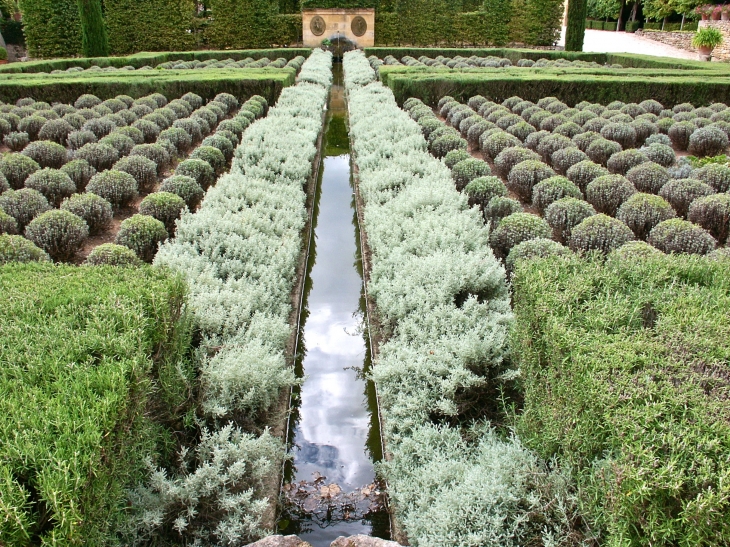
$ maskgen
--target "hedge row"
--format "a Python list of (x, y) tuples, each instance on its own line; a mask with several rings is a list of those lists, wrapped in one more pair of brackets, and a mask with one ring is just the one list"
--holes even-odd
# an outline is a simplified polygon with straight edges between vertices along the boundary
[(33, 57), (58, 57), (78, 55), (82, 53), (82, 35), (81, 24), (77, 0), (20, 0), (20, 5), (23, 15), (24, 31), (29, 54)]
[(389, 499), (412, 545), (465, 547), (477, 545), (561, 545), (570, 531), (573, 507), (558, 474), (549, 472), (543, 462), (509, 435), (501, 436), (484, 418), (494, 416), (500, 388), (508, 389), (514, 376), (507, 354), (507, 335), (512, 319), (504, 271), (488, 246), (488, 231), (479, 214), (455, 188), (448, 167), (430, 155), (419, 126), (397, 107), (392, 92), (378, 82), (364, 55), (360, 51), (347, 53), (344, 62), (353, 157), (358, 169), (357, 190), (364, 206), (362, 226), (369, 247), (368, 292), (375, 304), (382, 341), (371, 372), (381, 401), (385, 447), (390, 457), (380, 467), (388, 483)]
[(16, 63), (0, 66), (0, 73), (37, 73), (44, 72), (49, 73), (54, 70), (65, 70), (71, 67), (89, 68), (94, 65), (103, 68), (111, 66), (119, 68), (126, 66), (131, 66), (138, 68), (145, 66), (155, 66), (170, 61), (184, 61), (233, 58), (235, 60), (242, 60), (248, 57), (261, 58), (265, 57), (274, 60), (281, 57), (290, 60), (298, 56), (308, 56), (312, 50), (308, 48), (283, 48), (279, 49), (222, 50), (210, 50), (183, 52), (148, 52), (122, 57), (105, 57), (47, 60)]
[(487, 11), (460, 12), (454, 8), (452, 2), (445, 0), (402, 0), (394, 13), (376, 12), (376, 42), (379, 46), (396, 45), (426, 46), (431, 45), (502, 45), (510, 42), (544, 46), (553, 45), (559, 36), (563, 4), (555, 0), (486, 0)]
[(105, 0), (105, 17), (108, 30), (111, 50), (112, 54), (126, 54), (138, 51), (161, 51), (187, 50), (195, 47), (195, 36), (189, 32), (197, 4), (194, 0)]
[[(174, 372), (181, 359), (174, 339), (182, 333), (181, 312), (186, 290), (180, 279), (150, 267), (132, 268), (92, 267), (28, 264), (13, 264), (0, 267), (0, 379), (0, 493), (3, 517), (0, 521), (0, 536), (4, 545), (53, 544), (59, 546), (114, 544), (113, 528), (126, 511), (126, 489), (143, 476), (146, 457), (156, 455), (158, 447), (170, 441), (165, 431), (151, 422), (150, 417), (177, 407), (187, 394), (174, 395), (175, 385), (183, 386)], [(166, 377), (174, 382), (156, 381)]]
[(121, 75), (114, 73), (96, 73), (79, 76), (70, 75), (23, 75), (7, 76), (0, 80), (0, 101), (13, 102), (21, 98), (31, 96), (38, 101), (72, 103), (82, 94), (90, 93), (104, 100), (122, 94), (137, 98), (157, 92), (169, 97), (179, 97), (188, 92), (193, 92), (208, 100), (220, 93), (229, 93), (243, 100), (254, 95), (261, 95), (273, 103), (284, 88), (294, 84), (296, 72), (293, 68), (278, 69), (235, 69), (207, 71), (202, 74), (189, 70), (157, 72), (153, 71), (136, 74), (132, 72)]
[(686, 76), (679, 72), (664, 76), (660, 74), (650, 77), (643, 70), (641, 74), (610, 74), (609, 70), (603, 73), (587, 74), (580, 69), (502, 69), (487, 71), (481, 68), (463, 72), (442, 71), (417, 73), (410, 68), (381, 66), (379, 75), (393, 91), (397, 99), (401, 103), (410, 97), (416, 97), (428, 104), (435, 104), (441, 97), (449, 95), (463, 102), (472, 96), (481, 95), (499, 102), (511, 96), (518, 96), (535, 102), (546, 96), (554, 96), (569, 105), (574, 105), (584, 100), (606, 104), (614, 100), (637, 103), (651, 97), (664, 104), (679, 104), (685, 102), (700, 105), (730, 101), (730, 76), (711, 72), (688, 72)]
[(582, 502), (603, 545), (726, 545), (730, 539), (730, 419), (728, 362), (730, 358), (730, 332), (726, 315), (730, 304), (730, 283), (726, 263), (685, 255), (650, 255), (631, 258), (587, 259), (576, 258), (521, 262), (513, 279), (513, 297), (517, 321), (512, 343), (525, 390), (525, 409), (518, 421), (521, 438), (547, 458), (555, 456), (572, 466), (578, 479)]

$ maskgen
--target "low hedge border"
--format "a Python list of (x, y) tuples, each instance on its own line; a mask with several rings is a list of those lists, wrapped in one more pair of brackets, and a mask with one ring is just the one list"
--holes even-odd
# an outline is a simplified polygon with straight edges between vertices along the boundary
[(706, 72), (663, 72), (664, 76), (648, 77), (647, 71), (618, 73), (609, 71), (588, 73), (579, 69), (540, 70), (520, 69), (472, 69), (461, 72), (447, 71), (415, 72), (419, 69), (402, 70), (403, 67), (391, 67), (381, 66), (380, 77), (391, 88), (400, 104), (410, 97), (416, 97), (428, 104), (434, 105), (441, 97), (449, 95), (463, 102), (472, 96), (479, 95), (498, 101), (517, 95), (526, 100), (536, 101), (547, 96), (555, 96), (567, 104), (574, 105), (584, 100), (606, 104), (614, 100), (629, 102), (639, 102), (649, 97), (657, 100), (664, 104), (676, 104), (687, 102), (698, 105), (730, 101), (730, 73)]
[(170, 61), (191, 61), (195, 60), (204, 61), (210, 59), (228, 59), (241, 60), (248, 57), (259, 58), (265, 57), (274, 60), (281, 57), (290, 60), (298, 56), (308, 57), (311, 52), (311, 48), (281, 48), (275, 49), (219, 50), (192, 51), (182, 52), (144, 52), (133, 55), (120, 57), (74, 58), (33, 61), (21, 63), (13, 63), (0, 67), (0, 73), (29, 73), (50, 72), (54, 70), (65, 70), (72, 67), (88, 68), (92, 66), (98, 66), (102, 68), (113, 66), (119, 68), (126, 66), (131, 66), (138, 68), (145, 66), (155, 66)]
[(92, 75), (10, 75), (0, 79), (0, 101), (13, 102), (22, 97), (32, 97), (38, 101), (72, 103), (82, 94), (90, 93), (103, 100), (123, 94), (136, 98), (157, 92), (169, 97), (179, 97), (188, 92), (193, 92), (208, 100), (220, 93), (229, 93), (243, 100), (258, 94), (273, 104), (283, 89), (295, 83), (296, 72), (293, 68), (265, 69), (226, 69), (198, 71), (186, 70), (144, 72), (138, 75), (132, 72), (96, 73)]

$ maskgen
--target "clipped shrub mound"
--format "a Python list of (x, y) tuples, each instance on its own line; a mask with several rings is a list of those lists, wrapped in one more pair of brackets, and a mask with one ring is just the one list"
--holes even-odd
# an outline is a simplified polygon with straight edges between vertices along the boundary
[(29, 143), (30, 139), (28, 134), (24, 132), (11, 132), (3, 137), (3, 142), (11, 151), (15, 152), (19, 152), (23, 150)]
[(674, 151), (669, 145), (658, 143), (653, 143), (641, 148), (640, 151), (649, 161), (654, 162), (664, 167), (670, 167), (675, 164), (676, 160)]
[(127, 173), (133, 176), (137, 183), (139, 190), (145, 192), (150, 191), (157, 181), (157, 164), (150, 159), (141, 155), (133, 155), (124, 157), (114, 164), (113, 169), (119, 171)]
[(519, 201), (505, 196), (494, 196), (488, 203), (483, 212), (485, 220), (490, 223), (493, 231), (503, 219), (515, 213), (522, 212), (523, 208)]
[(180, 196), (191, 211), (194, 211), (197, 206), (203, 198), (205, 193), (200, 185), (191, 177), (183, 175), (174, 175), (164, 180), (159, 189), (162, 192), (168, 192)]
[(671, 141), (673, 146), (679, 150), (684, 151), (688, 149), (690, 137), (697, 127), (692, 123), (688, 121), (681, 121), (672, 124), (669, 128), (667, 133)]
[(86, 264), (94, 266), (138, 266), (143, 263), (137, 256), (133, 250), (125, 246), (110, 243), (106, 243), (95, 247), (86, 259)]
[(98, 143), (88, 143), (74, 153), (74, 158), (84, 160), (97, 171), (100, 172), (111, 169), (114, 164), (119, 159), (119, 155), (116, 149), (109, 145)]
[(586, 150), (586, 153), (591, 160), (599, 165), (606, 166), (608, 161), (612, 155), (621, 152), (624, 148), (618, 143), (604, 138), (593, 140)]
[(570, 167), (566, 173), (566, 177), (577, 186), (584, 193), (589, 183), (601, 176), (604, 176), (609, 174), (608, 170), (590, 160), (584, 160)]
[(536, 152), (522, 147), (511, 147), (505, 149), (494, 158), (494, 165), (496, 173), (499, 177), (506, 179), (514, 166), (524, 161), (530, 160), (539, 161), (540, 157)]
[(653, 228), (662, 221), (676, 217), (675, 211), (669, 203), (662, 198), (653, 194), (641, 193), (636, 193), (627, 199), (619, 208), (616, 217), (628, 226), (639, 240), (645, 240)]
[(716, 246), (716, 242), (710, 234), (702, 228), (690, 222), (677, 218), (673, 218), (660, 223), (649, 233), (648, 243), (665, 253), (680, 253), (704, 255), (714, 250)]
[(698, 198), (691, 203), (688, 212), (688, 219), (706, 230), (721, 244), (726, 244), (728, 236), (728, 230), (730, 230), (730, 195), (726, 193), (722, 193)]
[(18, 228), (16, 220), (1, 209), (0, 210), (0, 234), (5, 234), (14, 235), (18, 233)]
[(164, 225), (168, 234), (172, 235), (175, 231), (175, 222), (186, 208), (186, 204), (184, 200), (176, 194), (160, 191), (151, 194), (144, 198), (140, 204), (139, 211), (140, 215), (148, 215), (162, 222)]
[(452, 170), (452, 174), (457, 190), (461, 191), (473, 180), (479, 177), (483, 177), (491, 175), (491, 171), (488, 164), (480, 159), (470, 158), (457, 163)]
[(626, 260), (644, 259), (663, 255), (660, 251), (644, 241), (636, 240), (638, 241), (631, 241), (612, 251), (609, 255), (610, 259), (619, 261)]
[(80, 192), (84, 190), (91, 179), (96, 173), (96, 170), (92, 167), (85, 160), (79, 159), (74, 159), (63, 166), (60, 170), (69, 176), (76, 186), (76, 190)]
[(569, 147), (567, 148), (560, 149), (553, 153), (551, 159), (551, 163), (555, 170), (561, 175), (565, 175), (570, 168), (570, 167), (583, 161), (589, 160), (588, 156), (581, 150), (575, 147)]
[(655, 194), (659, 192), (664, 185), (670, 180), (669, 172), (665, 168), (658, 164), (653, 162), (645, 162), (630, 169), (625, 175), (627, 180), (632, 183), (639, 192), (651, 193)]
[(516, 212), (502, 219), (499, 224), (490, 236), (490, 242), (496, 254), (501, 257), (506, 258), (512, 248), (524, 241), (539, 238), (550, 238), (552, 230), (544, 219), (528, 213)]
[(96, 235), (103, 231), (110, 225), (113, 215), (112, 205), (106, 200), (95, 194), (87, 191), (86, 193), (74, 195), (64, 201), (61, 205), (61, 209), (71, 212), (84, 220), (89, 228), (89, 235)]
[(466, 150), (462, 149), (454, 150), (447, 153), (443, 160), (444, 164), (450, 169), (452, 169), (458, 163), (464, 160), (470, 159), (472, 157)]
[(658, 194), (670, 203), (680, 217), (686, 217), (690, 205), (695, 199), (715, 193), (712, 187), (695, 179), (677, 179), (667, 182), (661, 189)]
[(618, 209), (628, 198), (636, 192), (636, 188), (624, 176), (613, 174), (615, 175), (606, 175), (595, 179), (586, 187), (586, 199), (599, 213), (603, 213), (610, 216), (615, 216)]
[(0, 265), (11, 263), (38, 262), (50, 261), (48, 254), (37, 246), (31, 241), (23, 236), (0, 233)]
[(589, 217), (573, 228), (569, 242), (569, 246), (575, 253), (584, 253), (596, 251), (606, 254), (615, 249), (634, 239), (634, 234), (624, 223), (601, 213)]
[(631, 149), (627, 150), (624, 150), (611, 156), (607, 162), (607, 167), (610, 173), (625, 176), (629, 170), (648, 161), (647, 157), (640, 151), (635, 149)]
[(699, 180), (712, 187), (717, 192), (726, 192), (730, 191), (730, 167), (722, 164), (711, 163), (693, 171), (692, 177)]
[(582, 199), (583, 195), (580, 190), (576, 185), (566, 178), (561, 176), (555, 176), (543, 180), (533, 188), (532, 203), (543, 213), (554, 202), (566, 197), (570, 197)]
[(513, 272), (518, 261), (540, 258), (545, 258), (553, 256), (568, 256), (572, 254), (569, 249), (557, 242), (550, 239), (542, 238), (538, 238), (525, 241), (513, 247), (506, 259), (505, 264), (508, 272)]
[(88, 227), (84, 220), (76, 215), (66, 210), (50, 210), (33, 219), (25, 229), (25, 236), (37, 246), (42, 249), (55, 261), (67, 261), (72, 259), (88, 237), (89, 233)]
[(26, 179), (33, 173), (41, 169), (40, 165), (34, 160), (27, 156), (20, 153), (11, 153), (3, 156), (0, 160), (0, 172), (5, 178), (10, 187), (14, 189), (19, 189), (23, 187)]
[(134, 251), (137, 256), (142, 260), (146, 262), (151, 263), (158, 249), (159, 244), (163, 242), (168, 238), (168, 234), (162, 222), (150, 216), (142, 214), (136, 214), (122, 222), (116, 238), (116, 243), (127, 247)]
[(7, 214), (15, 219), (19, 232), (22, 232), (27, 224), (31, 222), (34, 218), (47, 211), (51, 208), (46, 198), (39, 191), (29, 188), (25, 188), (18, 190), (9, 190), (0, 195), (0, 208)]
[(133, 176), (125, 172), (113, 170), (109, 170), (96, 174), (90, 181), (87, 186), (86, 190), (103, 198), (109, 202), (114, 208), (118, 208), (126, 206), (138, 195), (138, 190), (137, 183)]
[(513, 191), (525, 202), (531, 202), (534, 186), (543, 180), (556, 176), (555, 172), (549, 167), (540, 161), (534, 160), (526, 160), (514, 166), (510, 172), (508, 179), (508, 186)]
[(595, 209), (589, 204), (581, 199), (571, 197), (567, 197), (558, 200), (551, 204), (545, 211), (544, 218), (553, 230), (553, 236), (558, 241), (565, 243), (569, 241), (572, 233), (572, 229), (587, 218), (596, 214)]
[(697, 129), (690, 135), (688, 143), (688, 151), (692, 154), (699, 157), (716, 156), (722, 154), (727, 148), (730, 142), (726, 133), (715, 127), (710, 126)]
[(36, 141), (29, 144), (21, 153), (35, 161), (41, 168), (50, 168), (57, 169), (63, 166), (67, 160), (67, 152), (65, 147), (52, 141)]
[(198, 159), (188, 159), (179, 163), (175, 170), (175, 175), (188, 176), (197, 182), (203, 190), (206, 190), (216, 182), (216, 175), (214, 169), (205, 161)]

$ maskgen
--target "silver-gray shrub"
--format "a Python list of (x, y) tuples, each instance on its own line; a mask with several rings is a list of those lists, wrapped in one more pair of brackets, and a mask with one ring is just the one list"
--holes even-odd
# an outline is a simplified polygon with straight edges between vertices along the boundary
[[(408, 533), (412, 545), (473, 545), (504, 541), (510, 546), (516, 538), (533, 537), (526, 515), (535, 508), (545, 520), (534, 534), (538, 536), (555, 522), (533, 504), (530, 508), (515, 502), (513, 484), (525, 485), (521, 492), (545, 506), (551, 504), (531, 488), (534, 468), (524, 461), (538, 461), (514, 440), (499, 441), (486, 426), (475, 434), (474, 445), (461, 442), (461, 429), (444, 425), (440, 430), (429, 424), (432, 417), (458, 417), (463, 398), (479, 390), (497, 387), (514, 374), (505, 361), (507, 334), (512, 320), (504, 271), (488, 247), (488, 231), (477, 208), (468, 208), (467, 197), (456, 192), (447, 167), (431, 156), (419, 126), (397, 107), (393, 93), (377, 81), (363, 86), (349, 83), (348, 96), (353, 153), (359, 170), (359, 192), (364, 203), (363, 228), (368, 237), (373, 265), (368, 289), (374, 299), (386, 338), (372, 372), (381, 397), (386, 441), (394, 459), (381, 468), (388, 481), (390, 497)], [(369, 66), (362, 51), (346, 53), (344, 61), (346, 83), (350, 69), (359, 74)]]
[[(290, 387), (296, 380), (284, 358), (285, 346), (290, 334), (291, 292), (295, 283), (302, 242), (300, 233), (306, 222), (306, 183), (311, 175), (331, 74), (331, 54), (316, 49), (302, 67), (299, 85), (284, 89), (268, 116), (251, 124), (244, 132), (230, 170), (207, 192), (197, 213), (184, 212), (178, 221), (176, 237), (161, 245), (154, 262), (181, 274), (189, 282), (189, 304), (195, 325), (202, 336), (199, 365), (201, 371), (200, 418), (218, 430), (212, 433), (205, 432), (193, 458), (183, 451), (181, 469), (170, 476), (163, 470), (154, 471), (150, 484), (139, 489), (132, 499), (135, 510), (126, 534), (139, 544), (156, 534), (177, 531), (194, 545), (241, 546), (266, 533), (259, 527), (268, 501), (263, 495), (263, 479), (271, 475), (284, 457), (284, 447), (266, 432), (257, 438), (224, 424), (246, 412), (248, 420), (256, 421), (256, 414), (268, 410), (281, 389)], [(248, 366), (237, 370), (238, 360), (245, 355)]]

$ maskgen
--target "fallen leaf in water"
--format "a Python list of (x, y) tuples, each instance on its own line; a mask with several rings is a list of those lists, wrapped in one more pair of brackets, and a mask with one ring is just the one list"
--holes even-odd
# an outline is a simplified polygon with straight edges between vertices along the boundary
[(321, 487), (320, 494), (322, 498), (326, 498), (333, 497), (337, 495), (341, 492), (341, 488), (335, 483), (329, 485)]
[(303, 507), (304, 511), (308, 512), (312, 512), (317, 508), (319, 504), (318, 500), (312, 497), (306, 499), (303, 505)]
[(314, 479), (313, 483), (316, 484), (317, 484), (324, 481), (326, 478), (327, 477), (320, 474), (320, 473), (315, 471), (313, 474)]
[(369, 496), (371, 492), (370, 488), (366, 487), (364, 487), (361, 492), (362, 492), (363, 495), (367, 497), (368, 496)]

